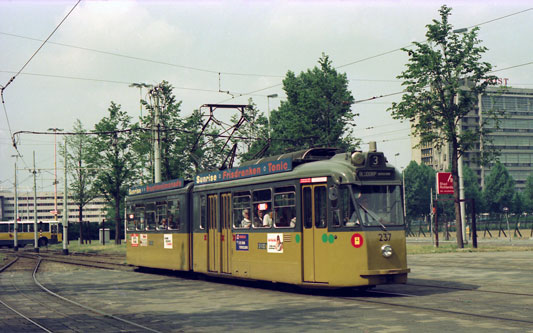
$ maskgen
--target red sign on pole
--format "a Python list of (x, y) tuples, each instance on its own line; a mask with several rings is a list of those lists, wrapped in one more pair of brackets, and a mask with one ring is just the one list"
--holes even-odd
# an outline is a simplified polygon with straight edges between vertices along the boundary
[(451, 173), (449, 172), (441, 172), (437, 173), (437, 194), (454, 194), (453, 182), (453, 178)]

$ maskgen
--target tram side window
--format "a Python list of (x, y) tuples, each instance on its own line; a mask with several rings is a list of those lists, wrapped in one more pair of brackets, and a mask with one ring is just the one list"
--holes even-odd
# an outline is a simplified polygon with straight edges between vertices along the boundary
[(200, 227), (201, 229), (205, 229), (207, 220), (207, 202), (206, 197), (205, 195), (201, 195), (200, 202), (201, 207), (200, 210), (201, 211), (200, 216)]
[(291, 228), (295, 227), (296, 223), (295, 191), (294, 186), (286, 186), (288, 187), (277, 188), (275, 189), (274, 200), (274, 213), (275, 227), (280, 227), (285, 228), (289, 227)]
[(126, 215), (127, 221), (127, 229), (128, 231), (132, 231), (135, 230), (135, 221), (134, 208), (132, 204), (131, 204), (127, 206), (127, 211)]
[(49, 232), (50, 230), (50, 224), (48, 223), (39, 222), (39, 231), (42, 232)]
[(165, 201), (160, 201), (156, 203), (156, 222), (157, 230), (165, 230), (168, 228), (167, 211), (167, 202)]
[(237, 192), (233, 194), (233, 222), (234, 228), (241, 229), (246, 228), (250, 228), (252, 223), (251, 209), (250, 210), (251, 202), (251, 197), (249, 192)]
[(327, 203), (326, 188), (325, 186), (315, 187), (314, 193), (315, 211), (315, 226), (319, 228), (325, 228), (327, 225)]
[(353, 202), (349, 188), (345, 186), (341, 186), (339, 190), (339, 202), (343, 224), (344, 226), (349, 227), (358, 226), (358, 219)]
[(136, 229), (139, 230), (144, 230), (146, 225), (145, 224), (145, 213), (144, 206), (142, 205), (137, 205), (135, 208), (135, 215), (134, 220), (135, 218)]
[(9, 224), (0, 224), (0, 232), (8, 232), (9, 228)]
[(332, 209), (332, 226), (337, 227), (341, 226), (341, 211), (339, 206), (340, 204), (339, 203), (338, 192), (336, 187), (330, 187), (329, 190), (328, 196), (330, 200), (330, 205)]
[(30, 232), (34, 232), (34, 224), (32, 223), (33, 224), (29, 224), (28, 227), (28, 231)]
[(253, 190), (253, 207), (254, 211), (253, 218), (253, 228), (270, 228), (272, 225), (272, 198), (271, 189)]
[(146, 206), (146, 211), (145, 215), (146, 223), (146, 230), (155, 230), (156, 225), (155, 212), (155, 203), (148, 203)]
[(171, 230), (179, 230), (180, 226), (180, 200), (173, 200), (168, 202), (168, 211), (167, 215), (168, 221), (168, 229)]
[(303, 211), (303, 219), (304, 227), (307, 228), (312, 228), (312, 209), (311, 202), (312, 204), (311, 195), (311, 189), (310, 187), (306, 187), (304, 188), (303, 189), (303, 200), (304, 204)]

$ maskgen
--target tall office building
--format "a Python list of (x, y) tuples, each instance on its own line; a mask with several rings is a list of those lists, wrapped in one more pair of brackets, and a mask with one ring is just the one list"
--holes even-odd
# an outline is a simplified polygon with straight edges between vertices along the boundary
[[(39, 192), (37, 195), (37, 214), (38, 220), (54, 220), (53, 212), (55, 204), (55, 197), (54, 192)], [(104, 199), (100, 197), (93, 200), (84, 207), (83, 214), (83, 222), (96, 222), (100, 223), (105, 216), (106, 203)], [(34, 220), (34, 200), (33, 191), (26, 192), (18, 190), (18, 215), (21, 220)], [(14, 192), (0, 191), (0, 220), (14, 220), (15, 212), (15, 207)], [(68, 206), (69, 215), (68, 218), (69, 222), (78, 222), (78, 207), (69, 199)], [(59, 213), (58, 220), (62, 222), (63, 202), (63, 193), (58, 193), (57, 205)]]
[[(503, 113), (500, 119), (500, 128), (496, 128), (494, 123), (490, 122), (486, 125), (490, 130), (486, 141), (491, 143), (492, 148), (496, 148), (500, 153), (499, 160), (506, 168), (515, 181), (517, 190), (522, 190), (525, 186), (527, 177), (533, 173), (533, 89), (526, 89), (503, 87), (489, 87), (484, 95), (479, 98), (478, 107), (471, 111), (460, 123), (462, 131), (478, 127), (484, 121), (489, 110), (497, 110)], [(438, 150), (431, 146), (425, 146), (412, 149), (412, 159), (430, 166), (437, 171), (445, 171), (449, 169), (450, 161), (451, 146), (447, 145)], [(480, 155), (490, 147), (479, 144), (464, 154), (462, 163), (477, 173), (481, 187), (484, 188), (485, 180), (491, 169), (491, 165), (485, 166), (480, 165), (477, 161)], [(412, 147), (418, 143), (418, 138), (412, 137)]]

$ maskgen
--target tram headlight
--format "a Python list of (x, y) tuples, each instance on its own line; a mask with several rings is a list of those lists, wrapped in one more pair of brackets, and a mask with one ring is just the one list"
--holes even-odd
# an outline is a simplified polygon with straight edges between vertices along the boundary
[(363, 153), (359, 152), (354, 152), (351, 156), (351, 161), (353, 165), (358, 166), (363, 165), (365, 160), (365, 156)]
[(381, 248), (381, 252), (384, 257), (387, 258), (391, 257), (393, 253), (392, 247), (389, 245), (383, 245)]

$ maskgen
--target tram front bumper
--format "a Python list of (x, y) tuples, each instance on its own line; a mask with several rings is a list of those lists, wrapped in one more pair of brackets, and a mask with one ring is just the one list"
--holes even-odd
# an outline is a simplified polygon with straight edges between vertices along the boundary
[(388, 275), (406, 274), (410, 272), (409, 268), (405, 269), (393, 269), (375, 270), (371, 270), (365, 271), (360, 274), (360, 276), (365, 278), (373, 276)]

